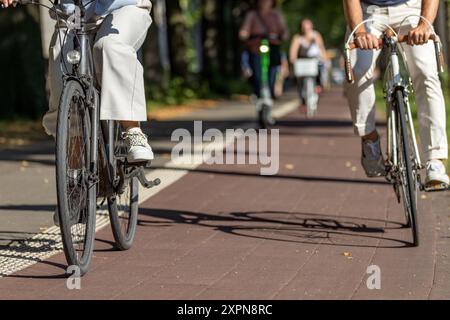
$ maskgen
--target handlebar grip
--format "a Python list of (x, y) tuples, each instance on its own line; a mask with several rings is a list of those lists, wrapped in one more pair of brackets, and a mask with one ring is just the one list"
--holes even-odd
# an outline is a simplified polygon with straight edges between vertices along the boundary
[(439, 39), (435, 39), (434, 42), (436, 58), (438, 71), (439, 73), (443, 73), (444, 72), (444, 68), (445, 62), (443, 50), (441, 41)]
[(354, 83), (355, 80), (352, 66), (350, 56), (350, 48), (346, 49), (345, 50), (345, 54), (344, 52), (345, 58), (345, 69), (346, 79), (348, 83)]
[[(351, 50), (358, 49), (358, 46), (353, 42), (349, 44), (348, 48)], [(383, 40), (382, 39), (378, 39), (379, 44), (380, 48), (383, 44)]]

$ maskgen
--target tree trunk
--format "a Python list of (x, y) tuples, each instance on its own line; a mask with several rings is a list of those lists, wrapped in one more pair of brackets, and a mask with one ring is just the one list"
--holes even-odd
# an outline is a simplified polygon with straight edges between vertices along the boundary
[(449, 35), (448, 28), (447, 13), (446, 2), (445, 0), (441, 0), (440, 3), (441, 3), (435, 23), (435, 29), (437, 33), (440, 37), (443, 44), (443, 48), (445, 53), (446, 51), (445, 59), (445, 61), (447, 65), (449, 61), (448, 50), (449, 48), (448, 33)]
[(178, 0), (167, 0), (168, 33), (171, 65), (172, 76), (186, 77), (188, 69), (186, 39), (187, 29), (180, 4)]

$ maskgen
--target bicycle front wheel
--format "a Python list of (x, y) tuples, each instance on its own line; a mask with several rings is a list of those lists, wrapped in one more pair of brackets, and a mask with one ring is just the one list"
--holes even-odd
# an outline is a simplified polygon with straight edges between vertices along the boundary
[(403, 92), (399, 90), (396, 94), (396, 102), (398, 110), (397, 141), (398, 139), (399, 171), (400, 175), (401, 193), (405, 211), (407, 218), (407, 224), (411, 227), (413, 239), (413, 246), (419, 246), (419, 231), (417, 214), (419, 185), (418, 181), (417, 170), (413, 164), (414, 157), (413, 152), (411, 135), (407, 121), (405, 98)]
[(137, 168), (128, 166), (126, 160), (127, 148), (122, 137), (122, 131), (120, 125), (116, 122), (114, 124), (112, 141), (109, 142), (114, 144), (114, 154), (110, 155), (110, 160), (114, 169), (113, 188), (114, 190), (113, 195), (108, 198), (108, 206), (112, 230), (117, 248), (121, 250), (127, 250), (131, 248), (135, 235), (137, 223), (138, 211), (139, 182), (136, 177), (131, 176), (132, 171)]
[(90, 164), (91, 154), (91, 127), (89, 111), (86, 105), (86, 97), (83, 89), (77, 81), (71, 80), (65, 84), (59, 107), (56, 143), (56, 175), (59, 222), (61, 231), (65, 255), (69, 266), (78, 266), (81, 276), (87, 272), (92, 257), (95, 229), (96, 199), (96, 183), (91, 182)]

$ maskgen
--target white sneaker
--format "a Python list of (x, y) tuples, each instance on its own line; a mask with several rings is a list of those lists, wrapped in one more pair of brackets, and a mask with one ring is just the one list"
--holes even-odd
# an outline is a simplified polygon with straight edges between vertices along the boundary
[(439, 190), (448, 189), (450, 183), (450, 179), (446, 172), (446, 169), (442, 161), (438, 160), (432, 160), (427, 163), (426, 168), (427, 174), (425, 183), (426, 189), (431, 190)]
[(368, 177), (381, 177), (386, 175), (386, 168), (384, 160), (382, 156), (380, 138), (375, 142), (368, 140), (362, 142), (362, 155), (361, 162), (364, 169)]
[(154, 155), (152, 149), (148, 143), (148, 139), (146, 135), (142, 131), (140, 128), (129, 128), (124, 135), (125, 141), (129, 149), (128, 152), (127, 161), (131, 163), (146, 162), (150, 161), (154, 159)]

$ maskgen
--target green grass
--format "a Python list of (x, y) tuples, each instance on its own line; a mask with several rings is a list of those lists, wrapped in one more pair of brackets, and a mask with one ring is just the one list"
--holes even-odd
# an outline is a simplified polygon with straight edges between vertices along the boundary
[(152, 111), (191, 103), (197, 100), (224, 99), (228, 99), (235, 94), (250, 94), (249, 86), (246, 81), (239, 77), (235, 78), (226, 78), (218, 77), (209, 81), (204, 81), (196, 79), (186, 79), (179, 77), (172, 79), (163, 87), (152, 85), (146, 87), (147, 99), (147, 110)]

